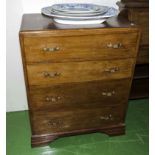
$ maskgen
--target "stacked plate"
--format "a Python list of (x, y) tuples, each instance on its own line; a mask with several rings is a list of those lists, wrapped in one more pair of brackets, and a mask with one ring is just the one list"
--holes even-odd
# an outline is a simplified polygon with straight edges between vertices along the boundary
[(114, 16), (118, 14), (118, 10), (112, 7), (96, 5), (92, 4), (80, 3), (66, 3), (62, 4), (57, 4), (47, 7), (42, 8), (41, 13), (42, 11), (42, 14), (52, 17), (55, 22), (65, 24), (96, 24), (104, 22), (107, 18)]

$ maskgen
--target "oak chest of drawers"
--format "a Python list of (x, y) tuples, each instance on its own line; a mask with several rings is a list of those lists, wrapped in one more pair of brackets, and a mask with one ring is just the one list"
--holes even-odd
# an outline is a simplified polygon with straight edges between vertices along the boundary
[(54, 24), (51, 19), (39, 14), (28, 14), (23, 16), (22, 24), (20, 32), (20, 39), (24, 71), (29, 107), (29, 111), (32, 134), (32, 146), (45, 145), (59, 137), (63, 136), (95, 132), (102, 132), (111, 135), (119, 135), (125, 133), (125, 118), (129, 93), (132, 80), (137, 55), (140, 32), (138, 28), (121, 17), (110, 18), (105, 24), (79, 26)]

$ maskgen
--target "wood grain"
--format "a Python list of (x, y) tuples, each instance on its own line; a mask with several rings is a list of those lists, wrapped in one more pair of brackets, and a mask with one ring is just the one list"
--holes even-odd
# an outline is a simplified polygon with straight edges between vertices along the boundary
[(44, 146), (47, 145), (58, 138), (66, 136), (76, 135), (80, 134), (84, 134), (87, 133), (85, 134), (91, 133), (98, 132), (106, 134), (110, 136), (123, 135), (125, 134), (125, 124), (121, 123), (118, 123), (120, 124), (107, 126), (97, 128), (93, 128), (77, 130), (65, 132), (60, 132), (55, 134), (53, 133), (48, 134), (32, 135), (31, 140), (31, 146), (34, 147)]
[(109, 106), (102, 109), (101, 108), (97, 109), (80, 110), (72, 111), (53, 112), (49, 111), (36, 112), (33, 112), (32, 116), (33, 122), (33, 134), (37, 135), (38, 134), (43, 134), (56, 133), (70, 131), (78, 130), (82, 129), (97, 128), (106, 126), (114, 124), (116, 125), (122, 122), (123, 120), (123, 115), (124, 107), (122, 106)]
[[(29, 85), (48, 85), (61, 83), (76, 82), (80, 82), (97, 80), (127, 78), (131, 77), (132, 69), (135, 60), (133, 59), (123, 59), (123, 60), (103, 61), (93, 61), (77, 62), (59, 63), (43, 64), (31, 65), (27, 65), (27, 69), (28, 75)], [(51, 75), (46, 77), (45, 75), (46, 73)]]
[(136, 99), (145, 98), (149, 97), (149, 78), (143, 78), (139, 79), (135, 79), (132, 81), (132, 85), (130, 95), (130, 99)]
[(141, 38), (140, 45), (148, 45), (149, 43), (149, 9), (147, 8), (130, 8), (129, 11), (129, 20), (133, 21), (135, 23), (140, 26), (142, 33)]
[[(20, 39), (22, 56), (29, 107), (29, 113), (31, 122), (32, 138), (32, 146), (37, 146), (46, 144), (62, 136), (93, 132), (97, 131), (105, 133), (109, 135), (119, 135), (125, 133), (125, 120), (128, 98), (134, 71), (139, 43), (140, 32), (138, 27), (120, 15), (110, 18), (105, 22), (101, 24), (80, 26), (56, 24), (51, 19), (40, 14), (28, 14), (23, 16), (20, 34)], [(45, 51), (45, 48), (54, 48), (54, 52)]]
[(139, 50), (136, 63), (137, 65), (140, 64), (149, 64), (149, 47), (147, 46), (141, 46), (139, 49)]
[[(25, 46), (24, 46), (26, 54), (26, 59), (27, 63), (42, 62), (55, 62), (74, 61), (78, 61), (95, 60), (102, 60), (113, 59), (135, 57), (137, 53), (136, 52), (135, 47), (136, 49), (137, 33), (125, 33), (114, 34), (108, 33), (104, 35), (95, 35), (91, 37), (89, 36), (85, 36), (79, 37), (81, 36), (61, 37), (51, 37), (53, 36), (47, 37), (25, 37), (24, 42)], [(44, 51), (44, 48), (59, 48), (59, 50), (57, 51)], [(108, 47), (109, 44), (112, 44), (114, 46), (121, 43), (121, 47), (116, 48), (112, 47)]]
[[(64, 35), (70, 36), (75, 35), (83, 35), (87, 34), (92, 35), (99, 33), (98, 34), (104, 33), (108, 32), (110, 27), (111, 29), (112, 27), (111, 31), (117, 33), (124, 31), (124, 32), (128, 31), (132, 31), (136, 32), (137, 27), (130, 25), (131, 24), (130, 21), (122, 16), (117, 16), (109, 18), (106, 22), (99, 24), (80, 25), (73, 25), (59, 24), (54, 22), (51, 18), (38, 13), (33, 13), (35, 14), (30, 13), (32, 14), (24, 14), (22, 20), (20, 31), (20, 33), (24, 33), (26, 37), (27, 36), (34, 36), (40, 34), (45, 35), (49, 34), (65, 36)], [(92, 31), (93, 28), (93, 33)]]
[(31, 87), (30, 89), (31, 109), (36, 110), (41, 110), (45, 109), (46, 110), (50, 109), (54, 111), (57, 110), (61, 109), (65, 110), (72, 109), (73, 111), (78, 108), (93, 108), (91, 109), (98, 107), (104, 108), (105, 104), (106, 105), (125, 104), (126, 103), (128, 99), (129, 89), (131, 83), (131, 79), (122, 79), (120, 80), (116, 80), (98, 81), (79, 83), (70, 83), (58, 85), (53, 85), (49, 87), (37, 88), (39, 87)]
[[(138, 25), (140, 28), (142, 33), (141, 34), (141, 38), (139, 46), (139, 50), (136, 65), (137, 63), (136, 67), (137, 69), (138, 65), (146, 65), (146, 67), (149, 63), (149, 1), (147, 0), (121, 0), (121, 2), (117, 2), (117, 4), (122, 13), (123, 16), (125, 11), (125, 17), (129, 19), (129, 21), (133, 23)], [(134, 80), (132, 85), (130, 98), (133, 99), (141, 98), (145, 97), (149, 97), (149, 93), (148, 89), (149, 87), (148, 82), (144, 82), (149, 80), (148, 76), (147, 78), (142, 78)], [(142, 74), (141, 77), (143, 76), (143, 73), (140, 74)], [(136, 78), (135, 76), (134, 79)]]

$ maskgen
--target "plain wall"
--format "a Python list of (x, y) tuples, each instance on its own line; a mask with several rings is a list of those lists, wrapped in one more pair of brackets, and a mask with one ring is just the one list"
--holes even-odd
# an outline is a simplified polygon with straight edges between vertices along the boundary
[(18, 35), (20, 27), (22, 16), (25, 13), (40, 13), (41, 8), (47, 6), (51, 5), (55, 3), (77, 2), (88, 3), (93, 3), (103, 5), (108, 5), (117, 8), (116, 3), (119, 0), (11, 0), (13, 1), (7, 0), (6, 2), (7, 6), (6, 11), (6, 26), (6, 38), (7, 36), (6, 43), (6, 51), (7, 55), (6, 62), (7, 72), (6, 70), (7, 77), (6, 82), (7, 80), (6, 89), (6, 101), (7, 103), (6, 108), (8, 112), (11, 111), (17, 111), (26, 110), (28, 109), (27, 102), (25, 86), (23, 72), (21, 57), (20, 50), (19, 40)]

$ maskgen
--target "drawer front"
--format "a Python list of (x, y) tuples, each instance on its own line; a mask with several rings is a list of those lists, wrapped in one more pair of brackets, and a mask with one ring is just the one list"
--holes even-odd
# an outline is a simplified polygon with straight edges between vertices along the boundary
[(41, 134), (47, 134), (63, 132), (68, 132), (78, 130), (101, 128), (106, 127), (109, 125), (113, 125), (118, 124), (123, 122), (124, 111), (124, 107), (118, 106), (114, 106), (110, 107), (106, 107), (102, 109), (98, 109), (80, 110), (71, 111), (53, 112), (48, 111), (36, 112), (32, 113), (32, 131), (34, 135)]
[(27, 63), (42, 62), (58, 62), (69, 61), (74, 60), (72, 61), (87, 60), (98, 60), (115, 59), (122, 58), (135, 57), (136, 55), (136, 49), (137, 37), (138, 37), (137, 33), (125, 33), (123, 34), (120, 33), (116, 34), (108, 34), (100, 35), (82, 36), (56, 37), (36, 37), (38, 38), (32, 37), (25, 37), (24, 39), (24, 43), (25, 55)]
[(61, 83), (80, 82), (97, 80), (110, 79), (116, 79), (132, 77), (131, 76), (134, 63), (134, 59), (126, 59), (128, 60), (123, 60), (103, 61), (96, 61), (78, 62), (58, 63), (30, 65), (27, 65), (27, 69), (29, 84), (32, 85), (47, 85)]
[(54, 111), (57, 110), (62, 109), (69, 110), (67, 109), (86, 108), (90, 108), (95, 109), (93, 108), (99, 107), (103, 108), (105, 105), (109, 105), (122, 104), (126, 103), (128, 99), (129, 90), (130, 86), (130, 79), (122, 79), (124, 80), (106, 81), (99, 81), (80, 83), (76, 83), (72, 84), (70, 83), (66, 84), (56, 85), (45, 88), (33, 88), (33, 87), (30, 89), (31, 109), (36, 110), (40, 110), (44, 109), (46, 110), (50, 109)]

